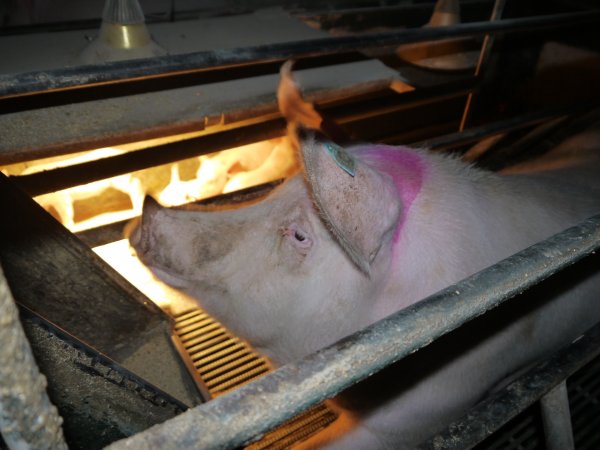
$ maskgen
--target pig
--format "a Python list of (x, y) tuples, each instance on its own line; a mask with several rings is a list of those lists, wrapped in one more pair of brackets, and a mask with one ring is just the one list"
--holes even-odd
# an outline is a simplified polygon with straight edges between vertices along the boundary
[[(317, 133), (322, 120), (311, 104), (304, 101), (286, 63), (283, 69), (278, 95), (280, 109), (289, 122), (289, 131), (302, 163), (302, 170), (260, 201), (224, 209), (195, 206), (164, 208), (148, 197), (141, 221), (129, 240), (140, 258), (160, 279), (198, 299), (201, 306), (278, 366), (297, 360), (572, 225), (600, 211), (599, 165), (587, 164), (585, 173), (573, 168), (563, 172), (504, 175), (483, 171), (454, 157), (413, 148), (375, 144), (337, 145)], [(568, 344), (600, 319), (599, 275), (585, 271), (578, 272), (578, 285), (571, 290), (552, 284), (518, 310), (500, 309), (441, 340), (340, 394), (331, 403), (340, 416), (327, 430), (299, 444), (299, 448), (376, 449), (410, 449), (462, 414), (502, 381), (562, 345)]]

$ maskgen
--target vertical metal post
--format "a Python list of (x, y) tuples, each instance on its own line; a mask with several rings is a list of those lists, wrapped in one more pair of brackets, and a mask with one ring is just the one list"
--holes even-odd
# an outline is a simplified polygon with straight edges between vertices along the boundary
[(0, 411), (0, 431), (5, 442), (10, 449), (67, 450), (61, 427), (62, 420), (46, 394), (46, 379), (38, 370), (29, 345), (18, 317), (18, 312), (0, 265)]
[[(474, 75), (479, 78), (483, 69), (487, 63), (490, 54), (494, 39), (493, 34), (486, 34), (484, 38)], [(473, 93), (469, 93), (467, 99), (459, 127), (460, 132), (464, 131), (467, 122), (470, 115), (473, 97)], [(490, 23), (500, 19), (505, 6), (506, 0), (496, 0), (492, 12), (490, 19)]]
[(566, 383), (564, 379), (560, 384), (555, 387), (540, 399), (541, 413), (547, 450), (574, 450), (574, 444)]

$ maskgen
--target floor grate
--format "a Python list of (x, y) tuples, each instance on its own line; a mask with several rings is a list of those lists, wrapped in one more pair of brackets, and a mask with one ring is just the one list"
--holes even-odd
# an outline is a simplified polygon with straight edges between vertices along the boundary
[[(235, 337), (217, 322), (201, 310), (193, 310), (175, 317), (175, 332), (211, 397), (216, 397), (268, 373), (271, 369), (268, 361), (256, 353), (243, 341)], [(597, 358), (567, 380), (575, 444), (576, 450), (596, 450), (600, 448), (600, 358)], [(539, 407), (537, 403), (515, 418), (491, 436), (476, 446), (476, 450), (543, 450), (545, 447)], [(319, 405), (267, 434), (259, 441), (249, 446), (246, 450), (278, 450), (287, 448), (305, 439), (324, 428), (336, 419), (336, 414), (324, 405)]]
[[(173, 317), (175, 321), (175, 335), (189, 360), (190, 364), (196, 371), (203, 385), (203, 389), (213, 398), (232, 390), (268, 373), (272, 369), (267, 359), (255, 353), (249, 345), (237, 338), (211, 317), (198, 308)], [(326, 427), (336, 419), (336, 414), (324, 405), (318, 405), (284, 424), (275, 430), (267, 434), (259, 441), (246, 448), (249, 450), (280, 450), (302, 441)]]

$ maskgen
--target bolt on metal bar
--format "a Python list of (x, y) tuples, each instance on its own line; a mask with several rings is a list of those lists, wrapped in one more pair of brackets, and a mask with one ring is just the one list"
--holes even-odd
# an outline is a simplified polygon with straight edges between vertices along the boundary
[(397, 32), (390, 32), (367, 35), (327, 38), (232, 49), (222, 49), (178, 55), (169, 55), (153, 58), (112, 62), (103, 64), (15, 74), (0, 75), (0, 98), (112, 83), (121, 81), (145, 79), (246, 65), (301, 58), (335, 54), (360, 50), (393, 46), (406, 43), (427, 41), (462, 36), (473, 36), (492, 33), (529, 32), (551, 27), (560, 28), (600, 21), (600, 9), (582, 12), (568, 13), (501, 20), (493, 22), (472, 22), (453, 26), (429, 28), (409, 29)]
[(0, 265), (0, 362), (0, 432), (9, 449), (23, 449), (27, 448), (38, 449), (67, 450), (61, 427), (62, 419), (46, 394), (46, 378), (39, 371), (19, 320), (18, 311)]
[(112, 450), (158, 448), (167, 444), (171, 448), (222, 449), (238, 447), (305, 410), (425, 346), (440, 337), (600, 248), (600, 215), (597, 215), (546, 240), (532, 246), (356, 333), (299, 361), (287, 365), (256, 381), (191, 410), (169, 421), (107, 447)]
[[(504, 388), (487, 398), (469, 411), (465, 416), (449, 425), (445, 430), (419, 446), (417, 450), (463, 450), (475, 446), (541, 398), (543, 403), (549, 401), (554, 404), (558, 399), (560, 414), (550, 414), (553, 426), (564, 428), (567, 420), (569, 429), (563, 429), (564, 433), (547, 435), (547, 448), (564, 450), (573, 449), (568, 402), (565, 411), (566, 392), (565, 379), (572, 375), (600, 354), (600, 324), (597, 324), (586, 332), (578, 339), (541, 362)], [(548, 447), (548, 438), (557, 440)], [(561, 425), (560, 420), (566, 420)], [(571, 441), (569, 445), (569, 432)]]
[(540, 399), (541, 413), (546, 445), (546, 450), (574, 450), (574, 443), (566, 382), (563, 380), (560, 384), (555, 387)]

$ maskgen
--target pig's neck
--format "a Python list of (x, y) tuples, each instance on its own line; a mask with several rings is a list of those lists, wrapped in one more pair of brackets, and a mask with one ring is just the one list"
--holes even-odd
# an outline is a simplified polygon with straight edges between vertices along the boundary
[(382, 173), (384, 173), (390, 177), (397, 188), (402, 205), (402, 209), (401, 216), (393, 236), (393, 245), (396, 246), (402, 234), (402, 230), (410, 213), (411, 208), (421, 189), (423, 184), (427, 169), (427, 165), (422, 154), (412, 149), (400, 147), (394, 147), (382, 145), (375, 145), (364, 149), (361, 155), (361, 159)]
[(474, 169), (460, 161), (427, 152), (399, 149), (397, 157), (387, 159), (391, 162), (384, 171), (392, 176), (400, 194), (403, 205), (403, 215), (400, 220), (393, 239), (391, 265), (385, 288), (372, 320), (377, 320), (401, 308), (409, 305), (465, 277), (486, 262), (476, 243), (486, 236), (475, 236), (482, 230), (476, 226), (478, 214), (488, 206), (486, 187), (486, 178), (494, 176)]

